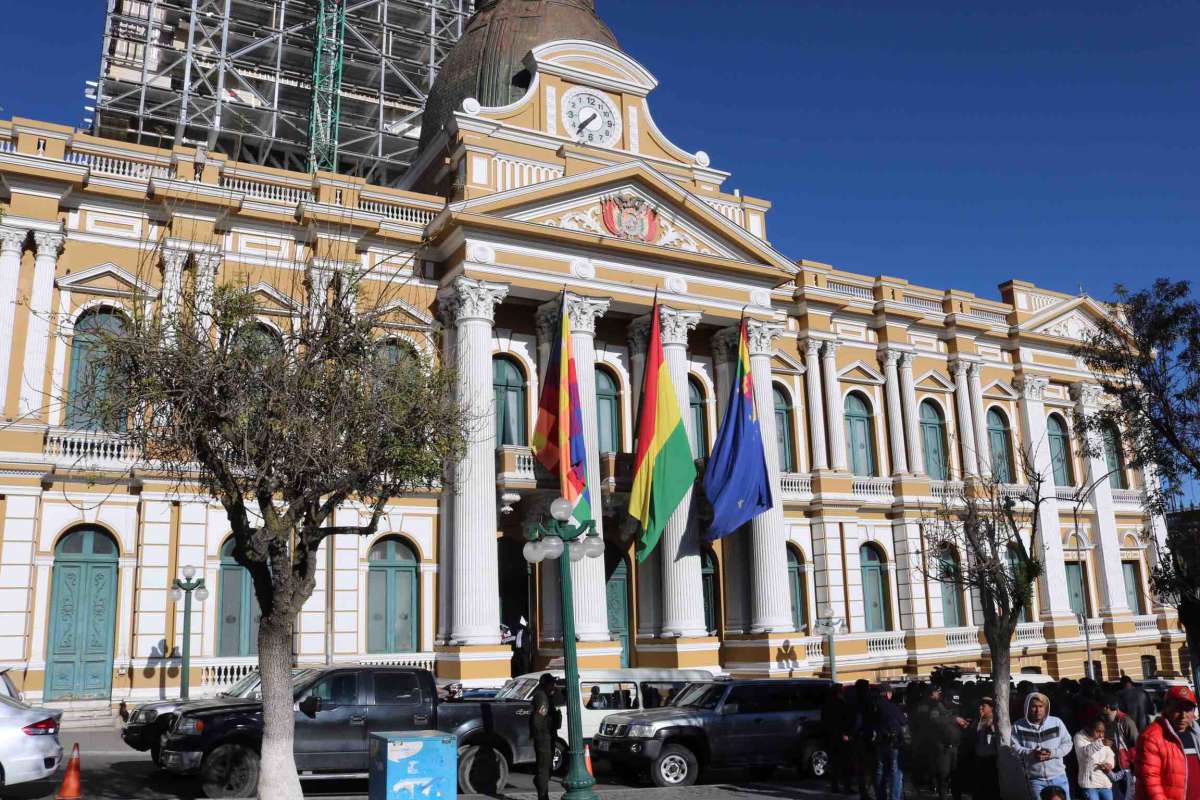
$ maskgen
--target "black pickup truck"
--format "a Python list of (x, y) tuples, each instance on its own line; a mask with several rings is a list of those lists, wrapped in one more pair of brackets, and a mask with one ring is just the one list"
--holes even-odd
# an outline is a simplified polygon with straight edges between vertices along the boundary
[(654, 785), (664, 787), (692, 785), (703, 767), (753, 767), (758, 775), (780, 766), (793, 766), (815, 777), (824, 773), (827, 762), (819, 714), (827, 699), (831, 685), (830, 681), (809, 679), (723, 680), (690, 683), (668, 707), (611, 714), (602, 720), (598, 734), (592, 739), (592, 756), (609, 761), (618, 773), (630, 776), (647, 770)]
[[(432, 673), (421, 669), (398, 667), (353, 666), (318, 669), (295, 684), (295, 761), (302, 778), (367, 777), (369, 733), (379, 731), (434, 729), (456, 735), (459, 743), (459, 785), (462, 792), (498, 793), (505, 786), (510, 765), (533, 762), (534, 756), (529, 733), (529, 706), (526, 702), (481, 700), (439, 701)], [(254, 699), (220, 698), (183, 705), (162, 743), (160, 759), (164, 769), (181, 774), (199, 773), (203, 793), (212, 798), (254, 796), (257, 788), (262, 727), (262, 703)]]

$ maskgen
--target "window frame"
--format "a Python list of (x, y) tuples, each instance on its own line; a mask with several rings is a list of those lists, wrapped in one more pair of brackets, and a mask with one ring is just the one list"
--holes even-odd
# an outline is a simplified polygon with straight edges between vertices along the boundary
[[(951, 466), (947, 435), (946, 417), (944, 411), (938, 403), (930, 398), (924, 398), (918, 405), (918, 422), (921, 433), (923, 464), (926, 474), (930, 479), (944, 481), (949, 480)], [(931, 435), (935, 437), (936, 453), (931, 453), (930, 440)], [(933, 419), (927, 418), (926, 409), (932, 411)]]
[[(518, 359), (507, 353), (497, 353), (492, 355), (492, 383), (495, 419), (495, 440), (497, 448), (508, 446), (529, 446), (529, 422), (528, 418), (529, 386), (528, 374)], [(497, 374), (498, 364), (504, 364), (511, 368), (518, 383), (499, 383)], [(510, 430), (507, 424), (510, 415), (516, 423), (514, 434), (515, 441), (507, 441), (506, 433)]]
[[(1012, 429), (1006, 412), (995, 406), (990, 406), (986, 418), (992, 473), (997, 481), (1010, 484), (1015, 482), (1015, 468), (1012, 444)], [(994, 416), (999, 424), (993, 424)]]
[[(622, 418), (623, 414), (621, 384), (610, 368), (597, 363), (594, 369), (596, 396), (598, 453), (622, 453)], [(612, 447), (608, 448), (604, 439), (604, 428), (600, 423), (606, 413), (605, 408), (606, 403), (609, 407), (607, 413), (611, 429)], [(601, 392), (601, 375), (610, 382), (611, 392)]]
[(784, 386), (777, 382), (772, 382), (772, 390), (773, 410), (775, 419), (779, 468), (781, 473), (788, 474), (797, 472), (799, 468), (795, 443), (795, 418), (790, 394)]
[[(851, 473), (860, 477), (874, 477), (878, 475), (879, 462), (875, 449), (874, 407), (869, 398), (862, 392), (853, 389), (845, 395), (843, 402), (843, 423), (845, 427), (845, 435), (848, 463)], [(859, 448), (856, 442), (856, 431), (865, 431), (862, 449), (865, 453), (866, 459), (865, 471), (861, 471), (856, 452)], [(862, 405), (865, 411), (861, 413), (850, 409), (850, 403), (852, 399)]]
[(695, 459), (705, 458), (710, 452), (711, 443), (709, 439), (707, 393), (703, 384), (694, 374), (688, 374), (689, 414), (692, 423), (691, 427), (692, 431), (689, 442)]
[(1075, 487), (1075, 481), (1072, 448), (1070, 442), (1070, 429), (1062, 416), (1055, 412), (1048, 415), (1046, 424), (1047, 440), (1050, 453), (1053, 479), (1056, 486), (1063, 487)]

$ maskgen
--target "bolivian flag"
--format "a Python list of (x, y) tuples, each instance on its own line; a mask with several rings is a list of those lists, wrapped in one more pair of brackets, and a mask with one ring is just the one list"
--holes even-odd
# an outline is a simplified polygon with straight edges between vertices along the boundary
[(639, 414), (635, 468), (628, 514), (639, 520), (642, 529), (637, 544), (637, 561), (644, 561), (656, 546), (669, 519), (695, 481), (696, 470), (680, 406), (662, 350), (659, 306), (656, 301), (653, 308)]

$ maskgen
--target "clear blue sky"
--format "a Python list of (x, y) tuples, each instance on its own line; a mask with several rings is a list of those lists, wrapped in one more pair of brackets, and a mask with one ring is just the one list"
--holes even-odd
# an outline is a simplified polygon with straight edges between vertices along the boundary
[[(734, 173), (726, 187), (774, 201), (767, 232), (782, 252), (865, 273), (897, 275), (928, 286), (964, 288), (989, 297), (1009, 277), (1021, 277), (1058, 290), (1106, 295), (1117, 280), (1139, 287), (1159, 275), (1200, 278), (1200, 2), (1160, 0), (1002, 0), (823, 2), (772, 0), (598, 0), (599, 9), (626, 49), (661, 80), (650, 101), (658, 125), (684, 149), (709, 151), (716, 166)], [(0, 37), (0, 113), (77, 124), (82, 117), (83, 83), (97, 72), (105, 2), (98, 0), (8, 1)]]

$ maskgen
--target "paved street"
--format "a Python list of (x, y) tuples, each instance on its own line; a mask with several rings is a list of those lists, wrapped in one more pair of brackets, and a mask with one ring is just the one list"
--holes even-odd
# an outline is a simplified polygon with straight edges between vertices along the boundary
[[(79, 742), (81, 753), (83, 794), (89, 800), (192, 800), (201, 796), (193, 779), (175, 777), (155, 767), (147, 754), (135, 752), (124, 745), (115, 729), (64, 731), (61, 740), (68, 754), (73, 743)], [(747, 783), (743, 772), (722, 773), (712, 776), (712, 782), (701, 786), (676, 789), (658, 789), (647, 786), (613, 785), (602, 771), (598, 776), (600, 797), (605, 800), (730, 800), (745, 798), (818, 798), (825, 794), (809, 781), (797, 786), (795, 773), (780, 770), (775, 781)], [(366, 781), (317, 781), (305, 782), (306, 796), (327, 800), (341, 798), (360, 800), (366, 797)], [(62, 778), (61, 770), (55, 780), (13, 787), (0, 794), (4, 800), (52, 800)], [(535, 798), (530, 771), (514, 772), (505, 796), (509, 800), (531, 800)], [(482, 800), (482, 795), (464, 795), (462, 800)]]

